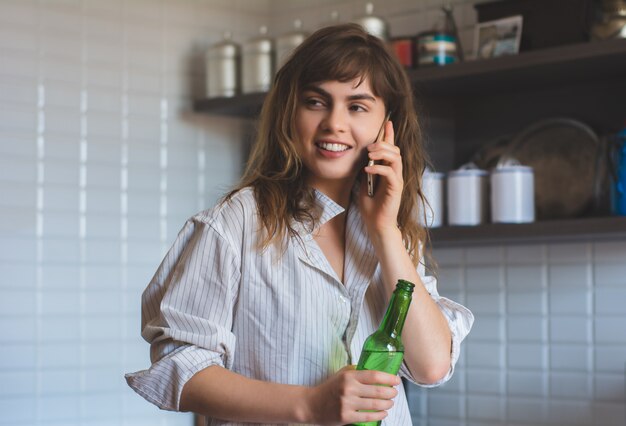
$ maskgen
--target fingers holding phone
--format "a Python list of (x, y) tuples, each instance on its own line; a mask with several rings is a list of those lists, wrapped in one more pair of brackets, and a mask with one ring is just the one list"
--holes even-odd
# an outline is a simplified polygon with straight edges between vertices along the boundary
[[(374, 196), (375, 189), (377, 177), (374, 173), (367, 173), (367, 191), (369, 196), (372, 197)], [(380, 128), (376, 138), (373, 142), (374, 144), (380, 141), (383, 141), (386, 136), (386, 133), (385, 129), (390, 118), (391, 112), (388, 112)], [(372, 159), (371, 155), (368, 156), (369, 160), (367, 166), (370, 167), (379, 164), (376, 160)]]

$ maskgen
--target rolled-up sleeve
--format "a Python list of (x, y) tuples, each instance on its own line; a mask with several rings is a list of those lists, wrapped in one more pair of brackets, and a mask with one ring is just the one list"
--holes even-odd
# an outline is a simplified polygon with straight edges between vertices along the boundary
[(147, 400), (162, 409), (179, 411), (180, 396), (184, 385), (196, 372), (213, 365), (232, 369), (236, 340), (232, 332), (233, 312), (237, 297), (240, 278), (239, 257), (228, 241), (211, 224), (197, 217), (187, 221), (142, 296), (142, 335), (150, 344), (151, 368), (125, 375), (130, 387)]
[(469, 334), (474, 321), (474, 317), (471, 311), (462, 305), (439, 295), (437, 288), (437, 281), (435, 277), (425, 275), (425, 268), (421, 262), (418, 266), (418, 273), (426, 289), (443, 314), (449, 326), (451, 335), (451, 362), (449, 371), (442, 379), (435, 383), (429, 384), (418, 383), (411, 374), (407, 366), (403, 364), (400, 372), (402, 376), (423, 387), (436, 387), (448, 381), (453, 375), (455, 366), (460, 356), (461, 343), (465, 337)]

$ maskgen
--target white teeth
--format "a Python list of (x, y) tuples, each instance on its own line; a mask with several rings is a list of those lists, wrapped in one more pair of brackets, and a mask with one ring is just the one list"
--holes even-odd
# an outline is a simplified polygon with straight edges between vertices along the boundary
[(319, 147), (325, 150), (336, 152), (341, 152), (347, 150), (349, 147), (345, 145), (341, 144), (331, 143), (327, 143), (321, 142), (323, 143), (319, 143)]

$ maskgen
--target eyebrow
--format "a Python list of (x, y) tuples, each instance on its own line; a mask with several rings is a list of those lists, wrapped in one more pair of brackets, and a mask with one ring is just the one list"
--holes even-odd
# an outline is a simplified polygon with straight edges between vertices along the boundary
[[(351, 101), (358, 100), (368, 100), (373, 102), (377, 102), (376, 101), (375, 97), (368, 93), (359, 93), (351, 95), (346, 98)], [(328, 99), (332, 98), (331, 94), (322, 88), (318, 86), (311, 85), (304, 88), (304, 91), (308, 91), (307, 90), (315, 92), (324, 97)]]

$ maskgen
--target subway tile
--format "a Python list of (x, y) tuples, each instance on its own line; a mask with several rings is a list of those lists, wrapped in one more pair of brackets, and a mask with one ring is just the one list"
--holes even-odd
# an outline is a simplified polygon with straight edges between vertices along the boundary
[[(81, 315), (81, 304), (79, 292), (54, 289), (50, 290), (43, 290), (41, 293), (42, 302), (41, 314), (53, 316), (57, 315), (76, 316)], [(68, 327), (72, 324), (71, 320), (66, 322)], [(73, 332), (69, 334), (69, 336), (74, 336)], [(46, 320), (46, 324), (50, 324), (50, 322)], [(74, 318), (74, 323), (76, 323)]]
[(515, 425), (526, 426), (544, 424), (547, 418), (547, 405), (545, 400), (533, 398), (521, 398), (517, 397), (513, 398), (508, 397), (507, 400), (507, 425), (513, 426)]
[(107, 367), (87, 368), (84, 372), (84, 383), (85, 381), (84, 391), (87, 393), (114, 392), (120, 390), (121, 386), (125, 386), (124, 381), (120, 380), (120, 368), (116, 366), (117, 367)]
[(118, 290), (120, 287), (119, 283), (109, 283), (111, 284), (107, 290), (93, 289), (85, 292), (84, 301), (85, 299), (85, 310), (90, 315), (105, 315), (118, 316), (121, 312), (121, 307), (122, 297)]
[(626, 283), (626, 262), (624, 263), (596, 263), (594, 269), (594, 281), (597, 287), (623, 287)]
[(481, 370), (474, 369), (467, 371), (467, 394), (489, 394), (498, 395), (504, 393), (505, 374), (503, 369), (502, 371), (494, 370)]
[(594, 296), (595, 308), (594, 312), (599, 315), (626, 315), (626, 288), (596, 288)]
[(79, 406), (79, 398), (75, 395), (50, 395), (46, 396), (42, 396), (37, 399), (37, 414), (39, 418), (43, 418), (48, 421), (55, 420), (65, 420), (78, 418), (80, 413)]
[(45, 85), (45, 103), (46, 109), (49, 107), (58, 107), (76, 110), (80, 110), (81, 106), (81, 91), (80, 86), (76, 85), (76, 82), (51, 82)]
[(116, 289), (120, 301), (123, 294), (118, 291), (122, 288), (122, 266), (110, 266), (90, 265), (92, 264), (84, 266), (85, 286), (88, 294), (95, 290)]
[(537, 291), (545, 288), (544, 269), (542, 265), (536, 265), (512, 266), (506, 267), (505, 273), (506, 285), (508, 292), (522, 292)]
[(0, 223), (0, 235), (11, 237), (22, 237), (27, 238), (36, 236), (37, 229), (36, 222), (36, 214), (33, 210), (26, 207), (0, 207), (0, 216), (3, 219)]
[(82, 38), (71, 34), (49, 33), (46, 36), (41, 38), (40, 47), (43, 55), (56, 58), (61, 58), (72, 61), (76, 63), (80, 63), (82, 56)]
[[(114, 342), (99, 340), (96, 338), (81, 343), (83, 354), (84, 365), (87, 367), (95, 367), (119, 365), (122, 359), (122, 351), (111, 351), (111, 346)], [(144, 356), (149, 355), (147, 351), (144, 354), (143, 369), (147, 361), (146, 357)]]
[(554, 372), (550, 374), (550, 396), (557, 398), (572, 399), (584, 399), (588, 400), (592, 399), (592, 391), (590, 377), (587, 373)]
[[(0, 132), (0, 157), (7, 157), (22, 158), (29, 157), (32, 159), (36, 157), (37, 153), (37, 137), (34, 129), (31, 129), (25, 132), (13, 132), (2, 129)], [(0, 200), (2, 200), (1, 195)]]
[(588, 243), (568, 243), (564, 244), (548, 244), (548, 260), (552, 263), (573, 263), (577, 264), (590, 262), (591, 256), (591, 245)]
[(32, 394), (27, 396), (0, 398), (0, 410), (3, 414), (0, 420), (0, 424), (10, 426), (21, 424), (33, 424), (35, 421), (35, 413), (33, 409), (33, 398)]
[(569, 290), (560, 288), (558, 289), (552, 289), (549, 293), (549, 309), (551, 314), (564, 315), (585, 315), (591, 313), (592, 297), (592, 292), (587, 290)]
[(2, 325), (3, 333), (2, 339), (3, 343), (30, 343), (36, 341), (37, 333), (36, 321), (35, 316), (21, 316), (5, 316), (0, 321)]
[(133, 290), (133, 295), (135, 290), (143, 290), (147, 285), (150, 280), (154, 274), (159, 263), (157, 263), (151, 266), (143, 265), (130, 265), (126, 268), (127, 272), (128, 288)]
[(501, 247), (472, 247), (466, 249), (466, 260), (468, 265), (500, 265), (503, 261), (503, 251)]
[(77, 264), (80, 259), (80, 242), (76, 239), (46, 238), (42, 242), (43, 249), (42, 258), (42, 262), (47, 263), (65, 262)]
[(626, 405), (622, 402), (617, 403), (599, 402), (594, 401), (593, 406), (593, 417), (595, 424), (606, 426), (623, 426), (626, 422)]
[(587, 343), (591, 342), (592, 326), (592, 320), (583, 316), (551, 316), (550, 321), (550, 338), (552, 342), (561, 343)]
[(438, 289), (440, 293), (457, 292), (462, 290), (463, 286), (463, 269), (459, 267), (447, 266), (449, 267), (440, 267), (438, 271), (437, 284)]
[(433, 255), (437, 261), (440, 267), (449, 266), (458, 266), (464, 263), (464, 250), (459, 248), (433, 248)]
[(82, 391), (81, 380), (82, 371), (74, 368), (66, 368), (64, 369), (53, 369), (41, 371), (39, 375), (40, 385), (40, 390), (41, 394), (54, 397), (54, 396), (72, 394), (78, 394)]
[(72, 369), (79, 365), (81, 356), (79, 345), (68, 345), (66, 342), (62, 343), (55, 341), (47, 342), (43, 342), (37, 346), (40, 361), (42, 369), (55, 368), (61, 368)]
[(504, 313), (503, 298), (503, 294), (497, 292), (492, 293), (469, 293), (466, 298), (467, 306), (475, 315), (479, 316), (482, 314), (486, 314), (495, 315)]
[(540, 316), (528, 316), (510, 315), (506, 318), (507, 332), (507, 341), (530, 342), (546, 342), (547, 338), (547, 318)]
[(155, 265), (159, 263), (162, 258), (161, 251), (159, 245), (152, 242), (128, 242), (128, 261), (135, 264), (150, 264)]
[(44, 85), (50, 82), (57, 81), (71, 83), (80, 81), (83, 73), (80, 58), (72, 57), (57, 57), (49, 55), (42, 59), (41, 63), (41, 72), (44, 79)]
[(0, 288), (4, 289), (7, 288), (21, 289), (23, 290), (35, 288), (37, 280), (36, 269), (35, 264), (31, 262), (27, 263), (0, 262), (0, 276), (3, 280), (0, 280)]
[(626, 345), (615, 343), (610, 345), (602, 344), (596, 344), (594, 348), (594, 356), (595, 370), (599, 372), (607, 372), (623, 374), (626, 369)]
[(465, 346), (467, 364), (476, 367), (489, 367), (502, 368), (504, 364), (503, 361), (503, 356), (504, 346), (498, 343), (490, 343), (476, 342), (469, 340)]
[(121, 165), (122, 147), (118, 140), (111, 138), (104, 138), (94, 137), (88, 139), (87, 146), (87, 157), (89, 161), (97, 162), (98, 164), (115, 165)]
[(3, 291), (3, 296), (0, 300), (0, 311), (3, 316), (32, 316), (36, 314), (37, 310), (37, 293), (33, 290), (20, 290), (8, 289)]
[(622, 402), (626, 400), (626, 381), (624, 375), (608, 374), (596, 374), (594, 377), (594, 399), (599, 400), (617, 402)]
[(467, 398), (467, 418), (475, 420), (480, 420), (503, 421), (505, 412), (504, 399), (499, 396), (491, 396), (469, 395)]
[[(106, 194), (112, 195), (115, 191), (118, 195), (121, 185), (121, 171), (120, 166), (116, 165), (100, 164), (91, 164), (87, 167), (86, 182), (88, 187), (107, 188), (115, 188), (109, 191), (91, 189), (87, 192), (97, 194), (100, 198)], [(87, 200), (88, 205), (94, 202), (101, 206), (103, 203), (98, 202), (98, 199), (92, 201), (88, 195)], [(119, 195), (115, 203), (119, 205)], [(118, 209), (114, 211), (119, 211), (119, 207)]]
[(86, 240), (85, 257), (86, 262), (90, 264), (115, 264), (119, 262), (121, 258), (121, 246), (120, 241), (116, 240)]
[[(86, 203), (86, 213), (88, 217), (92, 215), (116, 215), (120, 213), (121, 209), (121, 200), (119, 188), (109, 189), (115, 186), (115, 180), (119, 180), (119, 170), (115, 167), (99, 166), (99, 170), (89, 169), (87, 180), (91, 188), (87, 190)], [(106, 179), (107, 175), (112, 180), (107, 183)]]
[(34, 371), (0, 371), (0, 383), (4, 384), (0, 388), (0, 398), (28, 396), (34, 396), (36, 389), (36, 377)]
[[(64, 342), (69, 345), (77, 344), (81, 338), (81, 328), (80, 307), (77, 302), (76, 306), (65, 309), (62, 307), (56, 307), (51, 311), (49, 316), (43, 318), (41, 322), (41, 341), (48, 343)], [(78, 296), (73, 299), (78, 301)], [(67, 312), (68, 310), (72, 313), (68, 315)]]
[(37, 245), (35, 239), (27, 237), (4, 237), (0, 236), (0, 262), (31, 262), (35, 261), (37, 252)]
[(59, 185), (77, 186), (80, 182), (80, 169), (79, 164), (73, 162), (56, 160), (50, 160), (45, 162), (44, 167), (45, 185), (54, 184)]
[[(43, 219), (43, 236), (46, 238), (79, 238), (79, 216), (78, 212), (49, 212), (44, 214)], [(76, 207), (77, 203), (72, 206)]]
[(198, 204), (196, 198), (187, 194), (182, 194), (178, 195), (175, 193), (167, 196), (167, 209), (168, 215), (171, 215), (173, 217), (189, 217), (195, 214), (198, 210)]
[[(160, 219), (157, 217), (146, 217), (138, 216), (130, 217), (129, 215), (128, 222), (128, 239), (152, 240), (158, 243), (160, 240)], [(158, 211), (158, 209), (151, 212), (153, 213)]]
[(46, 161), (50, 159), (54, 160), (69, 161), (76, 163), (80, 162), (80, 138), (55, 134), (51, 135), (46, 135), (43, 139), (45, 158)]
[(140, 165), (159, 169), (161, 162), (161, 150), (159, 145), (154, 143), (146, 143), (145, 141), (137, 140), (131, 140), (128, 145), (128, 164), (131, 169), (137, 165)]
[(549, 349), (550, 353), (550, 368), (554, 371), (571, 371), (586, 372), (591, 370), (591, 350), (587, 345), (581, 344), (552, 344)]
[[(13, 51), (6, 49), (0, 49), (0, 59), (3, 65), (0, 69), (0, 75), (7, 76), (5, 75), (23, 77), (29, 77), (35, 79), (38, 77), (38, 70), (39, 70), (37, 57), (30, 52)], [(3, 125), (2, 129), (6, 129)]]
[(24, 104), (20, 105), (4, 102), (0, 104), (0, 128), (5, 132), (9, 131), (18, 132), (26, 132), (36, 130), (37, 118), (37, 112), (35, 106), (30, 106)]
[(594, 323), (595, 339), (597, 343), (626, 343), (626, 333), (623, 332), (626, 330), (626, 316), (622, 315), (623, 316), (597, 316)]
[(11, 370), (34, 370), (37, 365), (37, 348), (36, 344), (8, 342), (3, 341), (3, 343), (0, 347), (0, 371)]
[[(122, 93), (120, 90), (110, 89), (104, 89), (90, 86), (87, 90), (87, 109), (89, 112), (87, 116), (90, 117), (92, 112), (98, 112), (109, 113), (112, 115), (117, 115), (119, 121), (121, 120), (122, 106)], [(110, 138), (112, 140), (116, 139)]]
[(162, 195), (157, 192), (144, 192), (134, 191), (128, 193), (128, 204), (129, 226), (130, 224), (130, 217), (135, 216), (134, 224), (139, 219), (145, 218), (149, 220), (150, 218), (158, 219), (160, 215), (160, 208)]
[(504, 318), (498, 315), (485, 315), (480, 316), (475, 322), (471, 331), (473, 339), (485, 341), (504, 341)]
[[(84, 328), (85, 334), (82, 340), (86, 342), (101, 341), (108, 341), (110, 345), (120, 340), (122, 331), (121, 328), (121, 320), (119, 317), (106, 315), (98, 316), (90, 316), (92, 315), (83, 317)], [(93, 303), (87, 310), (93, 306)], [(111, 360), (114, 361), (115, 357)]]
[(159, 146), (161, 138), (161, 120), (157, 117), (129, 116), (128, 120), (129, 136), (130, 140), (140, 140), (144, 142), (149, 142), (154, 144), (155, 148)]
[(34, 2), (28, 1), (4, 1), (2, 5), (2, 12), (0, 15), (0, 21), (4, 24), (17, 24), (32, 28), (37, 24), (37, 19), (38, 15), (37, 8)]
[[(122, 18), (123, 6), (124, 0), (110, 0), (104, 3), (99, 0), (83, 0), (82, 4), (86, 13), (85, 14), (88, 18), (99, 17), (110, 17), (111, 19), (115, 18), (121, 20)], [(115, 29), (119, 31), (119, 28)]]
[(42, 6), (48, 9), (41, 12), (45, 13), (46, 20), (45, 18), (41, 23), (43, 32), (49, 37), (61, 35), (73, 36), (75, 38), (80, 38), (81, 27), (80, 10), (76, 9), (63, 9), (53, 6), (59, 6), (53, 2), (45, 3)]
[(157, 72), (151, 72), (144, 70), (135, 70), (128, 70), (128, 86), (129, 90), (136, 93), (157, 94), (162, 94), (162, 81), (163, 77)]
[(529, 315), (533, 314), (538, 315), (547, 315), (547, 310), (546, 293), (537, 291), (533, 292), (526, 292), (528, 293), (518, 292), (514, 293), (508, 292), (506, 296), (506, 309), (509, 314), (522, 315)]
[[(0, 82), (0, 103), (7, 105), (14, 104), (23, 105), (29, 107), (35, 108), (37, 104), (37, 88), (36, 81), (33, 77), (10, 76), (4, 76)], [(2, 36), (0, 28), (0, 41)]]
[(119, 214), (97, 214), (91, 213), (87, 215), (86, 224), (86, 239), (111, 238), (121, 238), (121, 219)]
[(487, 267), (473, 266), (466, 268), (466, 290), (469, 292), (498, 291), (503, 287), (502, 282), (502, 277), (501, 275), (502, 271), (500, 267)]
[[(94, 88), (103, 89), (109, 89), (119, 91), (121, 91), (124, 78), (124, 72), (121, 66), (117, 66), (113, 65), (96, 63), (87, 63), (84, 67), (84, 72), (85, 84), (91, 92)], [(102, 109), (97, 107), (101, 102), (106, 104), (106, 100), (100, 100), (95, 105), (97, 110)], [(105, 111), (110, 112), (114, 112), (107, 108)]]
[(529, 343), (510, 343), (507, 348), (507, 366), (514, 368), (537, 369), (544, 369), (547, 365), (547, 349), (543, 344)]
[(571, 401), (567, 400), (550, 399), (548, 402), (548, 421), (550, 424), (563, 425), (589, 425), (594, 424), (592, 420), (593, 411), (592, 406), (590, 401), (578, 400)]
[(509, 369), (507, 373), (507, 391), (508, 395), (517, 396), (535, 397), (540, 398), (546, 396), (547, 392), (547, 386), (548, 380), (547, 373), (543, 371), (515, 370), (511, 370)]
[(143, 167), (137, 166), (133, 168), (129, 168), (128, 173), (128, 188), (129, 192), (134, 190), (160, 192), (161, 182), (161, 173), (160, 169), (153, 167)]
[(96, 419), (101, 419), (102, 423), (106, 423), (110, 418), (119, 418), (121, 411), (121, 405), (119, 402), (119, 396), (118, 392), (112, 392), (108, 392), (90, 393), (82, 396), (81, 401), (81, 411), (89, 413), (91, 418)]
[(626, 261), (626, 241), (609, 241), (607, 242), (595, 242), (593, 245), (593, 260), (597, 263), (605, 263), (614, 262), (624, 264)]
[(428, 408), (428, 415), (435, 417), (462, 418), (462, 399), (456, 395), (446, 394), (440, 394), (436, 395), (429, 395), (427, 404)]
[(190, 166), (193, 167), (198, 163), (198, 152), (197, 145), (181, 142), (176, 143), (170, 143), (169, 146), (171, 147), (168, 151), (168, 167), (175, 169), (184, 169), (186, 168), (189, 173)]
[(552, 288), (561, 288), (569, 290), (576, 289), (586, 289), (589, 285), (589, 267), (585, 265), (574, 265), (554, 264), (549, 267), (548, 275), (549, 273), (549, 286)]
[(510, 265), (521, 264), (541, 265), (544, 261), (545, 255), (545, 246), (541, 245), (512, 245), (505, 248), (505, 262)]
[(87, 121), (88, 137), (95, 136), (109, 138), (112, 140), (120, 140), (122, 133), (122, 126), (120, 114), (113, 112), (105, 112), (90, 110), (86, 113)]
[(26, 208), (35, 212), (37, 196), (37, 185), (34, 183), (22, 183), (0, 182), (0, 206)]

